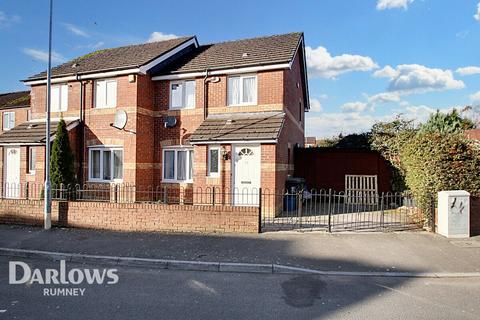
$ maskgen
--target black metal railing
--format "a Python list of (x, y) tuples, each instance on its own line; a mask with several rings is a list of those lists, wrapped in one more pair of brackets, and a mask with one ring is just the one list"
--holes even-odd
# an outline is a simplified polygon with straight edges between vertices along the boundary
[[(213, 187), (199, 188), (191, 186), (181, 186), (174, 184), (166, 184), (158, 186), (142, 186), (127, 184), (93, 184), (52, 186), (52, 199), (59, 201), (78, 201), (124, 203), (141, 203), (199, 205), (249, 206), (259, 207), (259, 223), (263, 231), (276, 230), (325, 230), (330, 232), (347, 231), (383, 231), (402, 230), (434, 225), (435, 202), (432, 196), (432, 209), (427, 213), (419, 209), (413, 196), (408, 193), (388, 193), (374, 194), (370, 192), (363, 194), (358, 192), (354, 194), (329, 190), (315, 190), (294, 192), (283, 190), (255, 189), (236, 189)], [(1, 184), (0, 195), (4, 198), (42, 200), (44, 193), (43, 183), (23, 183), (21, 184)]]

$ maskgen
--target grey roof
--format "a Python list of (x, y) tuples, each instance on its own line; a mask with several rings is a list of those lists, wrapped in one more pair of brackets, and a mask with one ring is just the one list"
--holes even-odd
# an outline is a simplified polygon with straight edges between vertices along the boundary
[(188, 53), (156, 74), (156, 75), (177, 73), (205, 71), (207, 69), (211, 70), (264, 65), (272, 64), (285, 63), (292, 61), (299, 43), (303, 37), (303, 33), (292, 33), (232, 41), (206, 45), (202, 45)]
[(246, 141), (251, 140), (276, 140), (278, 137), (284, 122), (285, 113), (281, 112), (260, 112), (258, 113), (236, 113), (216, 115), (211, 115), (205, 120), (202, 123), (189, 138), (189, 141), (193, 143), (198, 142), (231, 141), (238, 140)]
[[(25, 122), (1, 134), (0, 135), (0, 143), (3, 144), (45, 144), (45, 138), (46, 122)], [(51, 121), (51, 137), (55, 134), (57, 129), (58, 121)], [(78, 120), (71, 121), (66, 121), (67, 127)]]
[[(86, 74), (94, 72), (126, 69), (139, 67), (146, 64), (168, 52), (187, 41), (195, 37), (183, 37), (170, 40), (134, 45), (99, 50), (74, 59), (60, 65), (52, 69), (52, 77), (64, 76), (69, 75), (74, 75), (76, 70), (78, 74)], [(26, 81), (46, 78), (46, 71), (29, 77)], [(78, 65), (75, 69), (72, 67), (75, 63)]]
[(6, 93), (0, 94), (0, 110), (10, 109), (17, 108), (23, 108), (30, 107), (30, 92), (28, 91), (19, 91), (21, 92), (16, 92)]

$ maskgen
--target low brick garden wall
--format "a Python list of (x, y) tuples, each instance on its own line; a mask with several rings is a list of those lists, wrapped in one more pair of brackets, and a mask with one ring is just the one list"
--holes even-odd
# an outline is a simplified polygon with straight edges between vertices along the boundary
[[(52, 205), (52, 225), (64, 227), (73, 227), (123, 231), (135, 231), (150, 232), (159, 231), (182, 232), (226, 232), (259, 233), (259, 209), (254, 207), (214, 206), (192, 205), (175, 205), (136, 203), (120, 204), (105, 202), (80, 202), (54, 201)], [(43, 225), (43, 212), (44, 202), (39, 200), (0, 199), (0, 223), (15, 224)]]

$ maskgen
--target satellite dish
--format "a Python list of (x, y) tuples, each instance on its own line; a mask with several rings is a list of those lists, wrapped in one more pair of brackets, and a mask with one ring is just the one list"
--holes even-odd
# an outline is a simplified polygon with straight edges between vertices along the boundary
[(113, 124), (111, 124), (112, 126), (118, 129), (124, 129), (127, 123), (127, 114), (125, 110), (124, 110), (121, 109), (116, 111)]
[(165, 128), (170, 128), (174, 127), (177, 123), (177, 120), (175, 116), (166, 116), (164, 119), (164, 124)]

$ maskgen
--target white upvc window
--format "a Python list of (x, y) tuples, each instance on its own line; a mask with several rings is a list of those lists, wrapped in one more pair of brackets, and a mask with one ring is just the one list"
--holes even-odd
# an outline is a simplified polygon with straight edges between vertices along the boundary
[(196, 89), (195, 80), (183, 80), (181, 81), (172, 81), (170, 84), (170, 109), (190, 109), (195, 108), (195, 101)]
[(163, 181), (166, 182), (190, 183), (193, 182), (193, 148), (175, 147), (170, 147), (163, 150)]
[(63, 112), (67, 111), (68, 107), (68, 84), (57, 84), (51, 86), (51, 112)]
[(220, 173), (220, 147), (209, 147), (208, 152), (208, 176), (213, 177), (219, 177)]
[(29, 147), (28, 150), (28, 174), (35, 174), (36, 162), (36, 148), (34, 147)]
[(232, 76), (228, 78), (228, 106), (243, 105), (257, 105), (257, 75), (240, 75), (238, 76)]
[(3, 115), (3, 130), (9, 130), (15, 127), (15, 112), (4, 112)]
[(95, 108), (112, 108), (116, 107), (117, 103), (117, 79), (103, 79), (101, 80), (95, 80)]
[(96, 182), (122, 182), (123, 178), (123, 148), (119, 147), (91, 147), (89, 150), (89, 181)]

